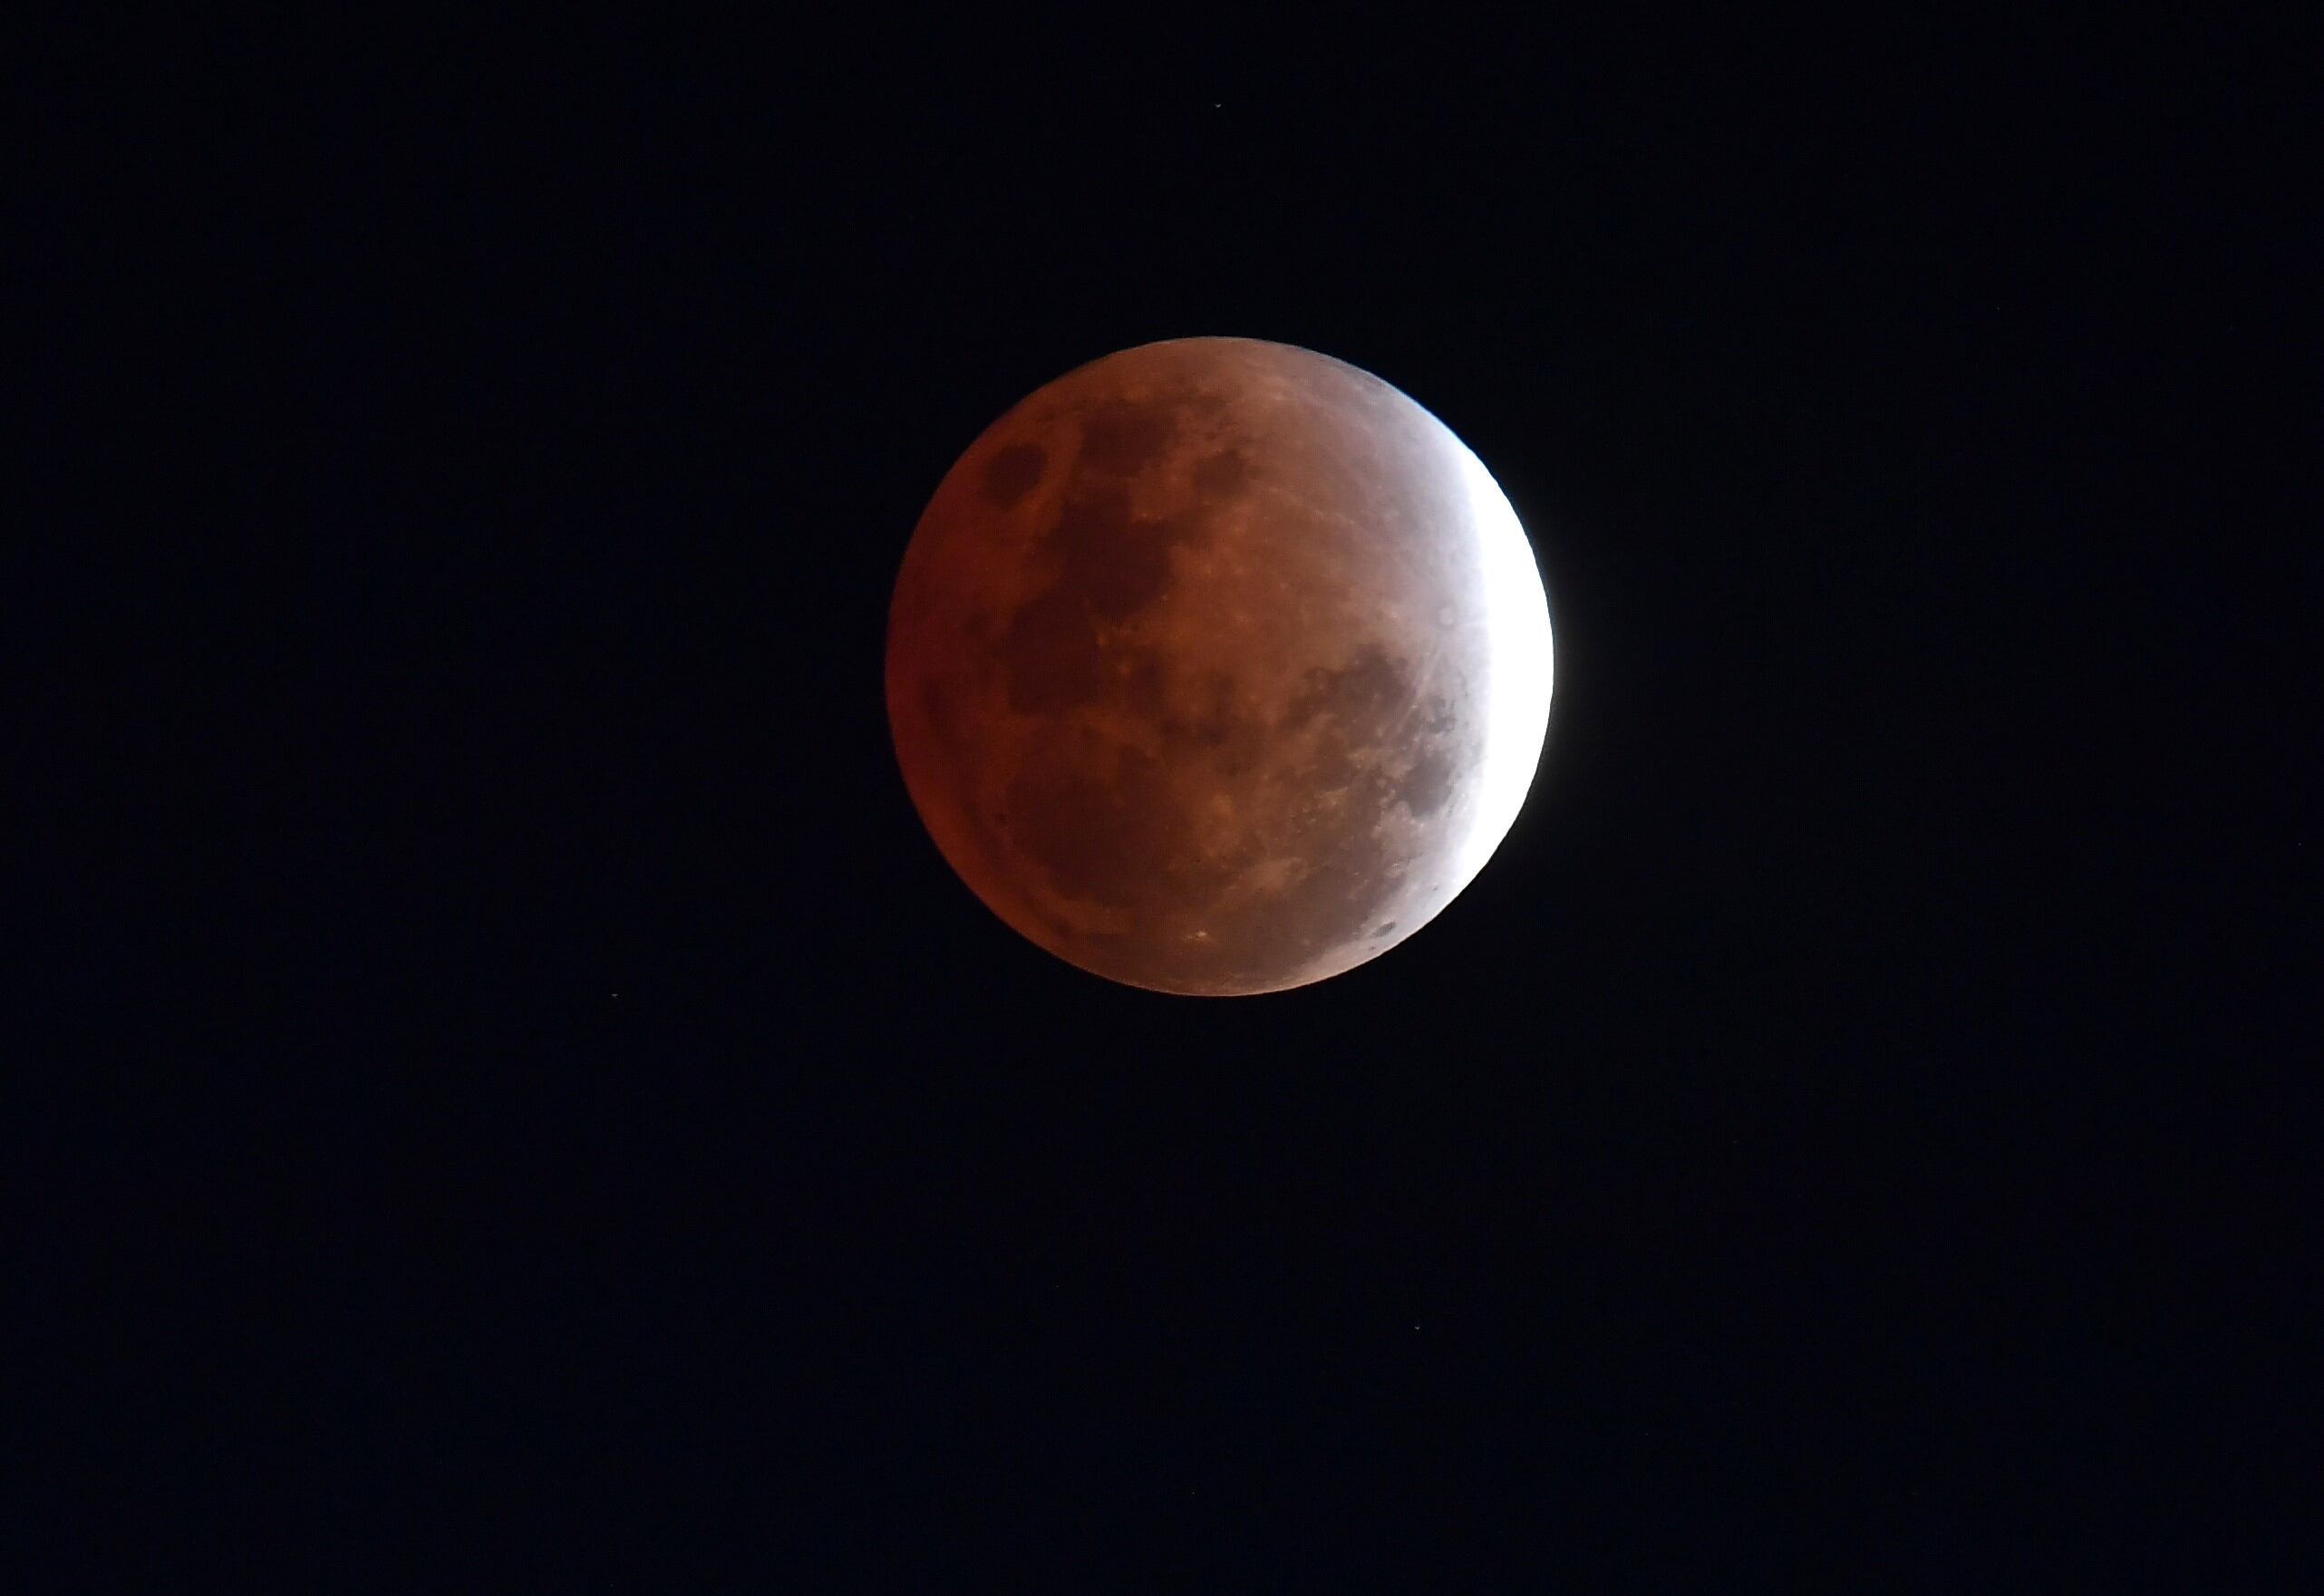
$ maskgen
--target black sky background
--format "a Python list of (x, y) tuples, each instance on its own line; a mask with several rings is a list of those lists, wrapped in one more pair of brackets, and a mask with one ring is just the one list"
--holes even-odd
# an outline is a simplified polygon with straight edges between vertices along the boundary
[[(2280, 71), (2302, 41), (2131, 26), (2053, 38), (1882, 24), (1798, 37), (1634, 24), (1422, 44), (1097, 34), (996, 60), (970, 40), (563, 21), (554, 29), (304, 32), (155, 44), (76, 35), (15, 70), (34, 118), (23, 434), (34, 441), (13, 853), (32, 940), (12, 1215), (33, 1341), (17, 1456), (41, 1511), (33, 1566), (125, 1554), (157, 1591), (213, 1566), (269, 1589), (837, 1589), (1801, 1588), (1873, 1568), (1879, 1589), (2081, 1588), (2106, 1565), (2260, 1590), (2314, 1552), (2316, 695), (2294, 668), (2314, 613), (2312, 251), (2290, 181), (2312, 112)], [(957, 885), (916, 822), (888, 750), (879, 675), (887, 592), (920, 505), (975, 432), (1032, 387), (1115, 348), (1197, 333), (1270, 337), (1350, 360), (1435, 410), (1493, 469), (1534, 537), (1557, 631), (1558, 689), (1541, 777), (1496, 861), (1435, 924), (1347, 977), (1264, 1000), (1179, 1001), (1098, 982), (1017, 940)]]

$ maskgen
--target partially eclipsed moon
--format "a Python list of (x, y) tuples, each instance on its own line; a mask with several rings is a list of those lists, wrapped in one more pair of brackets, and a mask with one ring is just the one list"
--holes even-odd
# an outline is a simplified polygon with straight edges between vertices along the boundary
[(885, 685), (896, 751), (911, 797), (940, 850), (981, 901), (1028, 939), (1086, 971), (1138, 987), (1187, 994), (1246, 994), (1305, 985), (1368, 961), (1431, 920), (1478, 872), (1515, 821), (1541, 754), (1552, 688), (1551, 624), (1535, 558), (1510, 505), (1474, 454), (1435, 417), (1378, 378), (1315, 353), (1255, 340), (1199, 337), (1135, 347), (1079, 368), (1018, 403), (970, 447), (940, 484), (909, 544), (893, 599)]

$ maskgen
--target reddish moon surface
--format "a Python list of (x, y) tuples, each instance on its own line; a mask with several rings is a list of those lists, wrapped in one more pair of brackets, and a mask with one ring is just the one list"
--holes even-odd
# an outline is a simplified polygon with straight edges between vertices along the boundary
[(885, 686), (896, 750), (913, 802), (945, 859), (989, 909), (1039, 946), (1098, 976), (1165, 992), (1225, 996), (1294, 988), (1347, 971), (1400, 942), (1439, 913), (1481, 868), (1513, 823), (1541, 757), (1552, 687), (1550, 618), (1533, 553), (1508, 502), (1473, 453), (1435, 417), (1387, 383), (1343, 363), (1286, 344), (1194, 337), (1128, 349), (1069, 372), (1014, 406), (972, 444), (942, 481), (910, 539), (892, 600)]

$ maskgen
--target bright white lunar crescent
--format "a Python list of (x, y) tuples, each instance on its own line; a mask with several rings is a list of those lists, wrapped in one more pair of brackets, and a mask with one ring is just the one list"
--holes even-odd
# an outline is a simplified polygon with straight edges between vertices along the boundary
[(1340, 361), (1292, 346), (1237, 338), (1187, 338), (1130, 348), (1077, 369), (1025, 398), (970, 446), (940, 484), (909, 542), (892, 602), (885, 685), (896, 750), (910, 795), (940, 851), (979, 898), (1024, 937), (1087, 972), (1139, 987), (1183, 994), (1242, 995), (1293, 988), (1341, 973), (1396, 944), (1438, 914), (1480, 870), (1515, 820), (1544, 747), (1553, 680), (1550, 614), (1533, 552), (1509, 503), (1476, 456), (1436, 417), (1389, 384)]

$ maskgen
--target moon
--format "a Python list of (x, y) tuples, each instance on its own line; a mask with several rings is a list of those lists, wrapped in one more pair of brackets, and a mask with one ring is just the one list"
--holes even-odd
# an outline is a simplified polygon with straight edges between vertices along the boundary
[(992, 424), (945, 475), (915, 528), (892, 595), (884, 683), (896, 753), (912, 801), (942, 855), (985, 906), (1035, 944), (1090, 973), (1157, 992), (1219, 996), (1279, 991), (1326, 979), (1374, 958), (1428, 924), (1477, 875), (1514, 823), (1540, 761), (1553, 687), (1551, 622), (1540, 574), (1515, 512), (1478, 459), (1435, 416), (1378, 377), (1311, 350), (1244, 338), (1196, 337), (1146, 344), (1098, 359), (1039, 389)]

